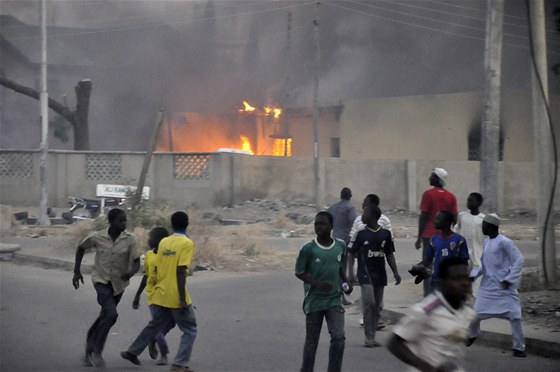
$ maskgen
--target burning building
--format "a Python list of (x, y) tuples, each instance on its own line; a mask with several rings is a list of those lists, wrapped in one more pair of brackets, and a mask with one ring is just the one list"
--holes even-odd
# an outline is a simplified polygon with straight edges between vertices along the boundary
[[(310, 110), (296, 109), (285, 110), (277, 106), (269, 105), (260, 107), (254, 106), (247, 101), (243, 101), (239, 106), (224, 114), (211, 114), (188, 112), (174, 112), (167, 117), (160, 130), (157, 145), (157, 151), (164, 152), (210, 152), (234, 150), (247, 154), (277, 156), (312, 156), (311, 146), (312, 142), (312, 123)], [(325, 144), (333, 144), (332, 136), (338, 131), (338, 115), (325, 122), (321, 121), (321, 126), (328, 130), (321, 135), (325, 138)], [(329, 149), (325, 156), (333, 156), (333, 150)], [(297, 136), (290, 134), (297, 132)], [(323, 108), (322, 113), (326, 112)]]

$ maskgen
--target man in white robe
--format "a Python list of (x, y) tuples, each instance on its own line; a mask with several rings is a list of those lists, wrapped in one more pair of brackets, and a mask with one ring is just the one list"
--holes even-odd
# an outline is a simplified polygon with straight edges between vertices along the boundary
[(471, 345), (480, 334), (480, 320), (492, 318), (501, 318), (509, 320), (512, 332), (513, 344), (512, 342), (513, 356), (518, 357), (526, 357), (525, 348), (525, 342), (521, 325), (521, 304), (518, 289), (522, 274), (522, 268), (524, 259), (519, 250), (511, 240), (499, 233), (500, 218), (495, 214), (489, 214), (484, 217), (482, 227), (483, 233), (489, 237), (484, 241), (482, 260), (482, 269), (477, 274), (475, 269), (470, 275), (476, 277), (482, 275), (480, 287), (474, 308), (477, 314), (476, 319), (472, 321), (469, 327), (469, 339), (467, 346)]

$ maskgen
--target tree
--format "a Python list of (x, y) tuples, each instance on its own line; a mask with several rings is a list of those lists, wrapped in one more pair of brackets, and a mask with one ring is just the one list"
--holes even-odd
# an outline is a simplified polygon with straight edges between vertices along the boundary
[[(87, 79), (81, 79), (75, 87), (76, 99), (76, 107), (73, 111), (66, 106), (51, 98), (48, 101), (48, 107), (50, 108), (64, 119), (70, 123), (72, 127), (74, 136), (74, 150), (90, 150), (88, 117), (89, 111), (89, 105), (92, 86), (91, 80)], [(0, 75), (0, 85), (19, 93), (26, 95), (37, 100), (40, 98), (40, 93), (36, 90), (19, 84)]]

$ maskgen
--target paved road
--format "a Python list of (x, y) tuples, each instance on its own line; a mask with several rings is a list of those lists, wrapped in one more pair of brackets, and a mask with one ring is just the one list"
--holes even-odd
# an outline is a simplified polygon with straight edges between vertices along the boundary
[[(198, 311), (199, 335), (195, 345), (191, 367), (199, 371), (296, 371), (299, 367), (304, 336), (304, 317), (301, 310), (302, 294), (301, 284), (290, 271), (265, 274), (238, 274), (209, 272), (199, 273), (189, 279), (189, 286)], [(78, 365), (78, 356), (81, 352), (86, 331), (98, 313), (98, 308), (89, 276), (84, 287), (76, 291), (71, 287), (71, 272), (16, 265), (12, 263), (0, 263), (1, 298), (0, 313), (0, 371), (93, 371)], [(156, 367), (145, 352), (141, 357), (143, 365), (137, 368), (119, 357), (118, 352), (127, 347), (149, 319), (149, 313), (144, 303), (138, 312), (131, 309), (131, 300), (141, 277), (135, 276), (119, 307), (120, 317), (110, 335), (104, 355), (110, 371), (162, 371), (168, 368)], [(363, 332), (358, 324), (359, 314), (347, 314), (347, 343), (343, 370), (352, 371), (403, 371), (405, 366), (388, 353), (385, 348), (367, 349), (362, 347)], [(475, 345), (468, 352), (468, 371), (518, 371), (537, 370), (541, 372), (557, 370), (558, 361), (532, 356), (526, 359), (512, 358), (508, 350), (498, 350)], [(328, 335), (325, 330), (321, 338), (316, 367), (317, 372), (326, 370)], [(174, 329), (168, 338), (173, 354), (178, 342), (178, 332)], [(379, 332), (379, 338), (382, 342), (388, 332)]]

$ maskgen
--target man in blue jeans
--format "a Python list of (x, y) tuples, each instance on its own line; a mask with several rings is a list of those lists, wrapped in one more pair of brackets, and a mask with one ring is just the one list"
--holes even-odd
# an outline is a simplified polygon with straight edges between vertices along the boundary
[(349, 295), (352, 291), (352, 285), (347, 282), (345, 273), (346, 255), (346, 248), (344, 242), (331, 237), (331, 231), (333, 227), (333, 216), (327, 212), (320, 212), (316, 215), (314, 227), (317, 238), (303, 246), (298, 255), (295, 268), (295, 275), (304, 282), (305, 295), (303, 309), (306, 316), (306, 335), (301, 372), (313, 371), (316, 353), (321, 331), (323, 320), (325, 318), (331, 338), (329, 354), (328, 372), (336, 372), (341, 370), (345, 344), (344, 323), (344, 310), (342, 306), (341, 297), (343, 289)]
[(193, 242), (187, 237), (186, 232), (189, 221), (187, 213), (178, 211), (171, 216), (171, 224), (173, 228), (173, 234), (161, 240), (156, 257), (156, 281), (152, 297), (152, 303), (154, 308), (152, 319), (126, 351), (121, 352), (122, 357), (137, 365), (141, 364), (138, 357), (164, 325), (173, 320), (183, 333), (178, 350), (171, 367), (171, 371), (178, 372), (192, 372), (193, 370), (188, 366), (193, 347), (197, 334), (197, 324), (193, 305), (186, 284), (187, 275), (194, 252)]
[[(72, 282), (75, 289), (79, 288), (80, 280), (83, 285), (83, 277), (80, 271), (81, 263), (86, 249), (95, 249), (96, 253), (91, 278), (97, 293), (97, 300), (101, 307), (99, 316), (88, 331), (85, 350), (85, 354), (80, 357), (81, 365), (105, 368), (105, 363), (102, 354), (107, 336), (112, 326), (116, 323), (118, 315), (116, 308), (125, 289), (129, 284), (129, 279), (138, 271), (140, 264), (140, 256), (144, 253), (136, 243), (136, 239), (134, 235), (126, 231), (126, 224), (127, 220), (125, 212), (120, 209), (112, 209), (108, 214), (109, 227), (105, 230), (92, 233), (80, 242), (76, 251), (74, 273)], [(131, 260), (133, 265), (128, 265)]]

